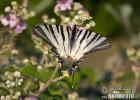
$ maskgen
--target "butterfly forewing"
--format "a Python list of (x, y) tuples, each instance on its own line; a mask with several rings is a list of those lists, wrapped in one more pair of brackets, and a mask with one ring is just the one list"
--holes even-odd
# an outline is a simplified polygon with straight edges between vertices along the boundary
[(69, 44), (69, 39), (71, 32), (70, 33), (70, 28), (64, 26), (56, 25), (42, 25), (35, 27), (33, 30), (34, 34), (43, 39), (47, 42), (53, 47), (56, 48), (56, 52), (61, 56), (59, 57), (67, 57), (68, 54), (69, 56), (70, 51), (69, 53), (70, 49), (69, 46), (70, 42)]

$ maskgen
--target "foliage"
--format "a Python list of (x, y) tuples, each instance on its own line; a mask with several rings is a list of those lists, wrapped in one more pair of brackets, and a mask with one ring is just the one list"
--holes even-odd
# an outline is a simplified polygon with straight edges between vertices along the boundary
[[(19, 99), (30, 100), (84, 100), (101, 99), (101, 96), (106, 95), (101, 92), (102, 87), (112, 88), (122, 86), (122, 81), (124, 84), (128, 82), (128, 87), (132, 85), (133, 91), (126, 91), (140, 94), (137, 92), (139, 87), (140, 62), (140, 46), (139, 42), (140, 38), (138, 34), (134, 34), (134, 30), (132, 26), (130, 18), (133, 12), (132, 6), (128, 4), (121, 5), (119, 10), (112, 6), (114, 4), (108, 3), (103, 6), (105, 7), (100, 10), (95, 11), (96, 17), (95, 19), (98, 26), (96, 28), (95, 25), (96, 25), (92, 17), (85, 7), (87, 3), (91, 6), (90, 1), (84, 1), (83, 5), (79, 2), (72, 0), (58, 0), (55, 3), (50, 0), (43, 0), (36, 2), (31, 1), (27, 0), (23, 0), (22, 2), (16, 1), (12, 1), (11, 4), (8, 0), (5, 5), (5, 3), (0, 1), (1, 5), (3, 5), (4, 10), (1, 10), (0, 19), (1, 24), (0, 25), (0, 100), (15, 100)], [(105, 73), (97, 73), (94, 66), (94, 68), (88, 67), (88, 64), (83, 68), (78, 69), (75, 75), (74, 84), (72, 89), (72, 82), (71, 77), (67, 69), (62, 71), (60, 76), (59, 68), (59, 64), (55, 55), (52, 51), (51, 47), (42, 40), (36, 37), (31, 33), (31, 29), (40, 23), (47, 24), (59, 24), (67, 26), (72, 26), (76, 24), (79, 30), (85, 29), (95, 29), (95, 31), (104, 32), (111, 32), (112, 29), (120, 23), (124, 28), (130, 40), (130, 48), (126, 49), (125, 47), (121, 49), (119, 53), (109, 57), (106, 63), (107, 69), (106, 67)], [(101, 20), (108, 20), (109, 21), (102, 22), (101, 28), (99, 28)], [(107, 19), (112, 16), (115, 18), (109, 20)], [(112, 36), (112, 34), (103, 34), (107, 36)], [(50, 9), (54, 9), (54, 12), (48, 10)], [(92, 12), (92, 7), (88, 9)], [(107, 26), (106, 23), (110, 24), (112, 25)], [(102, 2), (98, 4), (103, 5)], [(95, 4), (97, 1), (95, 0)], [(101, 16), (100, 18), (97, 16)]]

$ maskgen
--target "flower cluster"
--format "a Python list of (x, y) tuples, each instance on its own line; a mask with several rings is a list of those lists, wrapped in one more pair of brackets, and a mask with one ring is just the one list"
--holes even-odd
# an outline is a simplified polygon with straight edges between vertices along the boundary
[[(90, 15), (87, 10), (85, 10), (82, 4), (77, 2), (73, 2), (72, 0), (57, 0), (57, 3), (54, 10), (55, 14), (61, 18), (61, 24), (63, 25), (70, 26), (70, 27), (74, 25), (78, 25), (77, 26), (79, 30), (84, 29), (88, 29), (95, 26), (95, 23)], [(48, 17), (49, 16), (45, 14), (42, 18), (44, 23), (51, 24), (52, 24), (56, 23), (56, 19), (54, 18), (49, 19)], [(63, 13), (65, 12), (66, 14)]]
[(139, 62), (140, 60), (140, 49), (130, 48), (129, 49), (128, 48), (126, 52), (128, 57), (130, 61), (135, 62)]
[(42, 16), (43, 22), (49, 24), (55, 24), (56, 23), (56, 19), (54, 18), (49, 19), (48, 17), (49, 16), (45, 14), (45, 15)]
[(25, 21), (24, 20), (34, 16), (36, 14), (32, 11), (28, 12), (27, 7), (26, 9), (26, 4), (22, 5), (19, 5), (16, 1), (12, 1), (11, 4), (11, 6), (9, 6), (5, 7), (5, 12), (8, 13), (5, 17), (5, 15), (0, 15), (0, 21), (2, 24), (4, 26), (8, 28), (8, 30), (18, 34), (19, 33), (20, 33), (24, 30), (25, 30), (27, 26), (26, 25)]
[(50, 46), (45, 43), (40, 39), (34, 36), (32, 36), (33, 42), (36, 44), (36, 48), (42, 52), (43, 54), (42, 59), (40, 61), (40, 63), (39, 63), (37, 68), (40, 69), (42, 69), (42, 64), (43, 66), (44, 67), (51, 67), (56, 65), (56, 59), (55, 61), (54, 57), (53, 53), (52, 53), (50, 48), (48, 47)]
[(10, 95), (8, 95), (4, 96), (4, 95), (0, 97), (1, 100), (9, 100), (10, 98), (13, 99), (18, 99), (19, 96), (21, 96), (21, 92), (20, 91), (16, 91), (14, 94), (14, 89), (15, 91), (16, 87), (22, 85), (23, 81), (23, 79), (20, 72), (18, 71), (16, 71), (13, 73), (12, 74), (7, 72), (8, 73), (5, 73), (6, 76), (9, 77), (7, 76), (12, 76), (10, 80), (6, 80), (5, 84), (8, 89), (9, 89), (10, 93)]
[(1, 22), (3, 25), (8, 27), (10, 29), (14, 29), (12, 30), (16, 33), (21, 33), (26, 27), (26, 25), (22, 18), (19, 16), (17, 16), (13, 13), (12, 13), (8, 14), (8, 15), (4, 17), (5, 16), (1, 16)]
[(17, 91), (18, 92), (14, 93), (13, 97), (11, 99), (10, 95), (2, 96), (1, 95), (0, 100), (7, 100), (14, 99), (18, 99), (19, 97), (20, 95), (21, 97), (21, 92)]

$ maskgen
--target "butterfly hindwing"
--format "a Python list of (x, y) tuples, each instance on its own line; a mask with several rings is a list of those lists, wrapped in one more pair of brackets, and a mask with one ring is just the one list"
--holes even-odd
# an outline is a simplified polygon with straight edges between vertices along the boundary
[(75, 60), (81, 59), (84, 55), (92, 52), (105, 49), (110, 47), (111, 44), (110, 43), (106, 38), (96, 33), (86, 30), (82, 30), (78, 32), (77, 33), (77, 39), (74, 46), (72, 51), (71, 54)]

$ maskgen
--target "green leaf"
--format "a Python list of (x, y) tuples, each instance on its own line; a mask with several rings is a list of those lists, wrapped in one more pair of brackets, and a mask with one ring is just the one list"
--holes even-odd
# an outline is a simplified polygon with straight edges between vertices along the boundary
[(28, 65), (24, 67), (21, 71), (23, 75), (30, 76), (36, 78), (37, 78), (39, 74), (36, 68), (32, 65)]
[(53, 72), (52, 70), (46, 71), (48, 70), (40, 70), (39, 69), (38, 74), (39, 72), (38, 77), (40, 80), (45, 82), (48, 81), (51, 76)]
[(24, 67), (21, 71), (23, 75), (29, 76), (34, 78), (38, 78), (40, 80), (44, 82), (48, 81), (51, 76), (53, 71), (51, 70), (48, 71), (43, 69), (44, 70), (39, 70), (35, 67), (32, 65), (28, 65)]
[(10, 94), (10, 91), (4, 87), (0, 86), (0, 94), (6, 94), (4, 95)]

